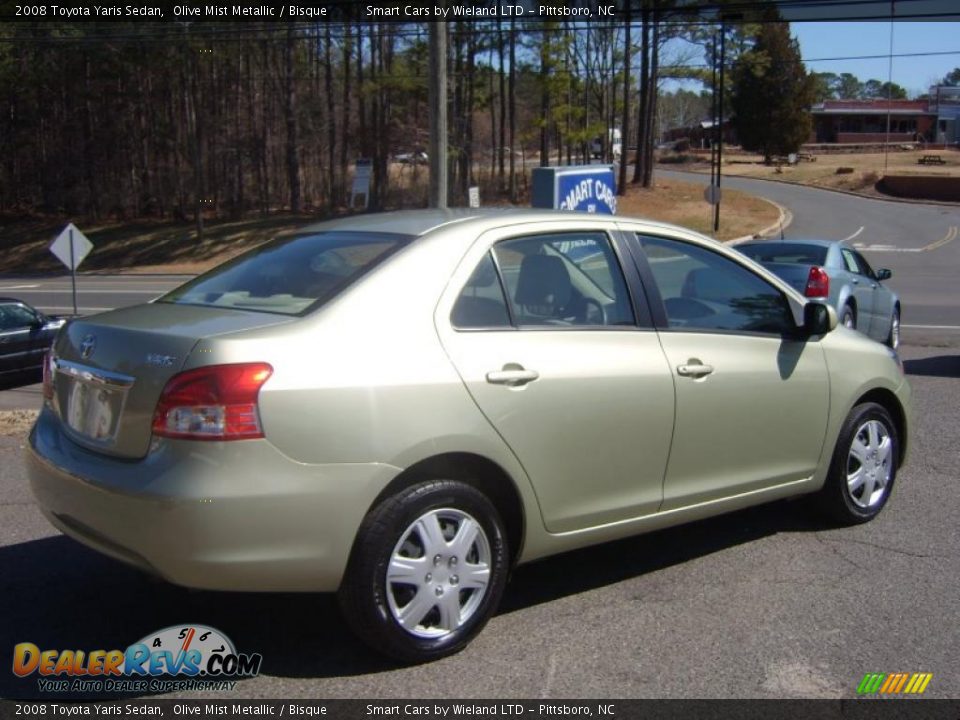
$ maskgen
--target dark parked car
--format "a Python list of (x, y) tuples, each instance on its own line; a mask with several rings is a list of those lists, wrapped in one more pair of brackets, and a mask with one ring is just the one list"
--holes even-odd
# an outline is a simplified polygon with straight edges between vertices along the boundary
[(864, 257), (854, 248), (841, 241), (811, 240), (792, 240), (788, 241), (752, 241), (738, 245), (737, 250), (763, 265), (806, 296), (827, 302), (835, 308), (841, 323), (895, 349), (899, 347), (901, 307), (899, 297), (880, 282), (891, 278), (891, 271), (885, 268), (874, 271)]
[(0, 297), (0, 385), (5, 385), (33, 374), (38, 381), (44, 355), (51, 346), (54, 338), (65, 321), (61, 318), (48, 316), (25, 303), (13, 298)]

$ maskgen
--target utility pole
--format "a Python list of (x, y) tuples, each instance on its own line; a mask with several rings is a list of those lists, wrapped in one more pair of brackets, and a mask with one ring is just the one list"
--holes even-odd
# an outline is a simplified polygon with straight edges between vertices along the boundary
[(721, 18), (720, 31), (720, 56), (719, 79), (719, 116), (717, 120), (718, 130), (717, 135), (716, 174), (716, 201), (714, 211), (714, 233), (718, 233), (720, 220), (720, 191), (722, 168), (723, 124), (724, 73), (725, 59), (725, 22)]
[(447, 207), (448, 190), (447, 157), (447, 26), (445, 22), (430, 22), (429, 27), (429, 60), (431, 68), (429, 87), (430, 137), (429, 142), (430, 190), (429, 207), (443, 209)]

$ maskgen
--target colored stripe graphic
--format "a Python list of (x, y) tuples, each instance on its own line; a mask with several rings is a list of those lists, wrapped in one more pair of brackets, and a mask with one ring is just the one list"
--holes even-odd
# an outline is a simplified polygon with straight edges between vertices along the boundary
[(857, 694), (871, 694), (877, 692), (886, 676), (884, 673), (867, 673), (864, 677), (857, 689)]
[(876, 693), (889, 695), (898, 694), (922, 694), (926, 689), (932, 679), (932, 673), (866, 673), (857, 688), (857, 694), (871, 694)]

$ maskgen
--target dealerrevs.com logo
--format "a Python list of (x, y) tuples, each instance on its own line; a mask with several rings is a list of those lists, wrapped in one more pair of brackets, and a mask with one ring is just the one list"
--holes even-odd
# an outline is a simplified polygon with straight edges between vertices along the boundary
[(193, 624), (169, 627), (147, 636), (123, 650), (72, 650), (42, 649), (30, 642), (15, 644), (13, 656), (13, 674), (22, 678), (38, 675), (38, 689), (43, 692), (165, 692), (183, 690), (232, 690), (238, 678), (252, 677), (258, 675), (263, 657), (258, 653), (238, 653), (233, 643), (225, 634), (209, 626)]

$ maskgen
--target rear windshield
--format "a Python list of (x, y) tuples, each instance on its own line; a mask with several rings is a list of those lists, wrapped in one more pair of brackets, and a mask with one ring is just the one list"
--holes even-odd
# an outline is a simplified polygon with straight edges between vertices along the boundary
[(159, 298), (157, 302), (232, 308), (290, 315), (305, 314), (336, 295), (355, 280), (412, 240), (412, 236), (398, 234), (332, 231), (277, 240), (262, 245), (202, 275)]
[(764, 244), (744, 244), (737, 246), (737, 250), (754, 260), (761, 263), (779, 263), (813, 265), (824, 265), (828, 248), (823, 246), (794, 243), (766, 243)]

